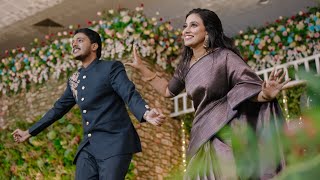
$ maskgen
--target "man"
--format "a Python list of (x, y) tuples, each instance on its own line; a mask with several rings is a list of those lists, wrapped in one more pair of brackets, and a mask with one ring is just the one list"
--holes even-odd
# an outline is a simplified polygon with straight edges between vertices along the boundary
[(36, 123), (32, 127), (25, 131), (17, 129), (13, 132), (13, 136), (16, 142), (22, 142), (26, 140), (31, 136), (35, 136), (54, 122), (62, 117), (77, 103), (82, 113), (82, 120), (84, 132), (84, 137), (78, 148), (74, 161), (76, 165), (76, 179), (104, 179), (117, 180), (124, 179), (131, 161), (133, 153), (142, 151), (139, 137), (133, 126), (126, 109), (126, 105), (141, 123), (145, 120), (154, 125), (160, 125), (164, 120), (164, 116), (154, 109), (150, 109), (146, 103), (135, 89), (134, 85), (128, 78), (124, 67), (122, 63), (118, 61), (102, 61), (98, 59), (101, 57), (101, 40), (98, 32), (85, 28), (76, 30), (72, 42), (72, 52), (76, 60), (82, 61), (82, 67), (69, 78), (65, 92), (56, 102), (52, 108)]

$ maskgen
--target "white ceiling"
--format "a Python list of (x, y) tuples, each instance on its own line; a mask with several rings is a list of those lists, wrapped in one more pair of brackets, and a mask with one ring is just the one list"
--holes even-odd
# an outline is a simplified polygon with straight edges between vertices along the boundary
[(22, 20), (46, 9), (58, 4), (62, 2), (64, 0), (12, 0), (0, 0), (0, 10), (1, 8), (0, 15), (0, 28), (13, 24), (20, 20)]
[[(69, 24), (80, 24), (85, 27), (87, 20), (98, 20), (96, 12), (106, 9), (128, 8), (133, 9), (137, 6), (144, 5), (144, 11), (148, 17), (155, 17), (157, 12), (161, 13), (157, 17), (161, 17), (165, 20), (170, 20), (175, 27), (181, 27), (184, 21), (185, 14), (192, 9), (197, 7), (210, 9), (214, 11), (218, 14), (222, 21), (226, 34), (233, 35), (241, 30), (245, 30), (249, 26), (262, 26), (266, 22), (273, 22), (280, 16), (291, 16), (297, 13), (301, 10), (305, 10), (309, 6), (316, 6), (319, 0), (271, 0), (267, 5), (262, 5), (257, 2), (260, 0), (144, 0), (146, 1), (138, 0), (0, 0), (0, 56), (7, 49), (24, 46), (28, 47), (29, 43), (36, 37), (42, 39), (46, 33), (54, 33), (68, 28)], [(49, 18), (65, 27), (66, 28), (49, 28), (41, 29), (32, 25), (45, 19)]]

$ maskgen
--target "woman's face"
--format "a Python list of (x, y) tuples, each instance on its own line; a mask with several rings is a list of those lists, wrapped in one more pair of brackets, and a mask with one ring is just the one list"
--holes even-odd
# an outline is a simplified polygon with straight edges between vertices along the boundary
[(182, 34), (184, 42), (184, 45), (189, 47), (192, 48), (196, 48), (202, 46), (204, 42), (206, 33), (205, 27), (202, 20), (198, 14), (190, 14), (187, 18), (185, 24), (184, 23), (184, 28)]

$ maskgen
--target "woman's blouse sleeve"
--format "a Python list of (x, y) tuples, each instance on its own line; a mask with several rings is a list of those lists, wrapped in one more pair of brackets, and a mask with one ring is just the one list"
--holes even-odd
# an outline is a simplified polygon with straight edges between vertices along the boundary
[(177, 69), (174, 74), (172, 78), (169, 82), (168, 87), (169, 91), (172, 96), (176, 96), (180, 93), (181, 93), (184, 88), (185, 88), (185, 84), (184, 80), (181, 76), (178, 69)]

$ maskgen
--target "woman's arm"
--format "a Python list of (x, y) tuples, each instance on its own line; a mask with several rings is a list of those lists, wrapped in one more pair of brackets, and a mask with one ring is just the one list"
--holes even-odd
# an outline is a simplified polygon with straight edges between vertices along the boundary
[(136, 47), (134, 45), (133, 50), (133, 52), (134, 58), (132, 63), (125, 63), (125, 65), (128, 65), (138, 70), (142, 76), (142, 80), (151, 84), (152, 87), (163, 96), (166, 97), (172, 97), (172, 96), (168, 88), (168, 81), (165, 79), (158, 76), (158, 73), (150, 71), (148, 68), (142, 61), (140, 56), (138, 55)]

